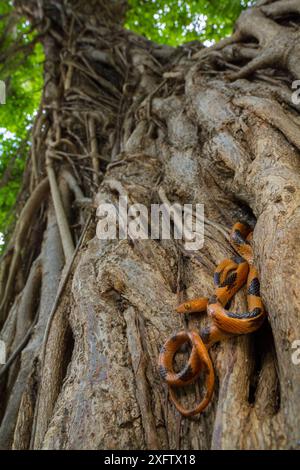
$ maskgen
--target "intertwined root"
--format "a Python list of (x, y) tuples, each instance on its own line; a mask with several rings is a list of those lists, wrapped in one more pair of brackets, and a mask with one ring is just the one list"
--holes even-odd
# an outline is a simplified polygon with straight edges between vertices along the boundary
[(248, 62), (238, 70), (230, 74), (230, 79), (237, 79), (246, 77), (258, 70), (273, 67), (287, 70), (296, 78), (300, 79), (300, 32), (298, 26), (289, 22), (289, 28), (278, 23), (278, 20), (288, 20), (288, 16), (292, 14), (300, 14), (300, 4), (299, 0), (281, 0), (279, 1), (270, 3), (262, 2), (262, 5), (242, 13), (236, 24), (236, 28), (234, 34), (229, 38), (227, 38), (208, 50), (199, 52), (197, 57), (202, 57), (216, 51), (222, 51), (222, 56), (227, 60), (234, 62)]

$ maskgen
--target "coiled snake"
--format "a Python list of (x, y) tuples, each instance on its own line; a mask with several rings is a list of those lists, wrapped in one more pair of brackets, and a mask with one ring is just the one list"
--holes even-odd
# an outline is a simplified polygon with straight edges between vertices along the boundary
[[(231, 336), (250, 333), (258, 329), (264, 320), (266, 315), (260, 295), (260, 285), (257, 270), (253, 264), (253, 253), (251, 245), (252, 231), (247, 225), (238, 222), (233, 226), (230, 236), (231, 245), (239, 255), (231, 259), (225, 259), (217, 267), (214, 274), (215, 295), (211, 299), (205, 298), (199, 298), (185, 302), (176, 309), (178, 313), (190, 313), (206, 311), (211, 321), (210, 326), (201, 329), (199, 333), (195, 331), (182, 331), (169, 338), (162, 347), (159, 356), (159, 373), (169, 386), (170, 397), (179, 412), (184, 416), (193, 416), (204, 410), (210, 402), (214, 388), (214, 371), (208, 350), (214, 343)], [(201, 373), (205, 372), (205, 383), (206, 393), (201, 402), (194, 408), (189, 410), (184, 408), (176, 398), (175, 389), (195, 382)], [(248, 311), (243, 313), (235, 313), (225, 309), (231, 299), (247, 281), (247, 295)], [(187, 342), (191, 343), (192, 349), (187, 363), (181, 371), (175, 372), (173, 366), (173, 360), (180, 347)]]

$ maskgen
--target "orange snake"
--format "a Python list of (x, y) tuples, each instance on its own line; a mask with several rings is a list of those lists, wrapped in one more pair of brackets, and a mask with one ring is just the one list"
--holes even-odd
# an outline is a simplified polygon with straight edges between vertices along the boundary
[[(198, 298), (184, 302), (176, 309), (178, 313), (190, 313), (206, 311), (211, 321), (209, 326), (201, 329), (200, 334), (195, 331), (182, 331), (169, 338), (162, 347), (159, 356), (159, 371), (162, 378), (169, 386), (170, 397), (179, 412), (184, 416), (193, 416), (204, 410), (210, 402), (214, 389), (214, 371), (208, 350), (214, 343), (231, 336), (250, 333), (258, 329), (264, 320), (266, 315), (260, 295), (260, 285), (257, 270), (253, 264), (253, 253), (251, 245), (252, 231), (247, 225), (238, 222), (233, 226), (230, 236), (231, 246), (240, 254), (232, 259), (225, 259), (217, 267), (214, 274), (215, 294), (211, 299), (205, 298)], [(178, 401), (174, 389), (182, 387), (195, 382), (201, 373), (205, 371), (205, 383), (206, 393), (201, 402), (194, 408), (189, 410), (184, 408)], [(242, 287), (247, 281), (247, 295), (248, 311), (244, 313), (235, 313), (225, 309), (230, 300)], [(175, 372), (173, 366), (174, 357), (182, 345), (191, 342), (192, 349), (187, 363), (181, 371)]]

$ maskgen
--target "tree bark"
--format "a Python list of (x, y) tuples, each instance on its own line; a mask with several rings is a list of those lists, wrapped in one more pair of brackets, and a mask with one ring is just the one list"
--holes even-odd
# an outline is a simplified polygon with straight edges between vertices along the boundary
[[(99, 0), (93, 2), (17, 0), (16, 9), (37, 25), (45, 51), (45, 85), (41, 104), (34, 128), (31, 156), (24, 179), (23, 194), (28, 198), (2, 262), (1, 304), (2, 338), (14, 359), (0, 371), (1, 411), (0, 448), (35, 449), (297, 449), (300, 444), (300, 368), (291, 361), (293, 340), (300, 339), (300, 307), (299, 284), (300, 174), (299, 105), (292, 102), (292, 81), (300, 78), (299, 20), (300, 0), (263, 1), (240, 16), (233, 35), (208, 49), (194, 43), (175, 48), (155, 44), (122, 28), (125, 3)], [(174, 312), (180, 297), (210, 296), (213, 292), (213, 273), (216, 265), (231, 253), (227, 232), (236, 220), (246, 221), (254, 227), (254, 259), (260, 273), (262, 297), (269, 317), (259, 332), (221, 342), (210, 351), (218, 381), (211, 404), (200, 416), (190, 419), (181, 418), (169, 400), (167, 390), (158, 373), (157, 360), (160, 347), (168, 336), (188, 326), (197, 329), (208, 321), (204, 314), (184, 319)], [(103, 201), (117, 205), (119, 196), (126, 195), (130, 203), (157, 204), (165, 197), (173, 203), (205, 203), (205, 244), (201, 251), (189, 254), (178, 240), (99, 240), (96, 236), (96, 207)], [(183, 403), (190, 406), (199, 395), (199, 387), (191, 386), (178, 393)], [(245, 291), (237, 293), (233, 303), (234, 311), (245, 307)]]

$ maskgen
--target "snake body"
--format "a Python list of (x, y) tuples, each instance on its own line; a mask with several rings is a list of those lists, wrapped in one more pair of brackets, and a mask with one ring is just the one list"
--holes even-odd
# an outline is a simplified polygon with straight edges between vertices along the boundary
[[(214, 343), (231, 336), (245, 334), (256, 331), (264, 321), (266, 315), (260, 295), (260, 285), (257, 270), (253, 263), (253, 251), (251, 246), (252, 232), (248, 225), (238, 222), (233, 226), (230, 236), (230, 243), (239, 255), (231, 259), (225, 259), (217, 267), (214, 273), (215, 294), (210, 299), (203, 297), (187, 301), (180, 305), (176, 310), (180, 314), (206, 311), (211, 321), (209, 326), (201, 329), (199, 333), (195, 331), (182, 331), (169, 338), (161, 348), (158, 364), (161, 377), (168, 384), (171, 399), (180, 413), (185, 416), (193, 416), (204, 410), (210, 402), (214, 388), (214, 371), (208, 350)], [(179, 388), (195, 382), (201, 373), (205, 373), (205, 383), (206, 393), (201, 402), (194, 408), (189, 410), (184, 408), (177, 400), (174, 388)], [(235, 313), (225, 308), (233, 297), (247, 282), (247, 297), (248, 311), (241, 313)], [(173, 367), (174, 357), (184, 343), (191, 343), (192, 349), (188, 361), (181, 371), (175, 372)]]

